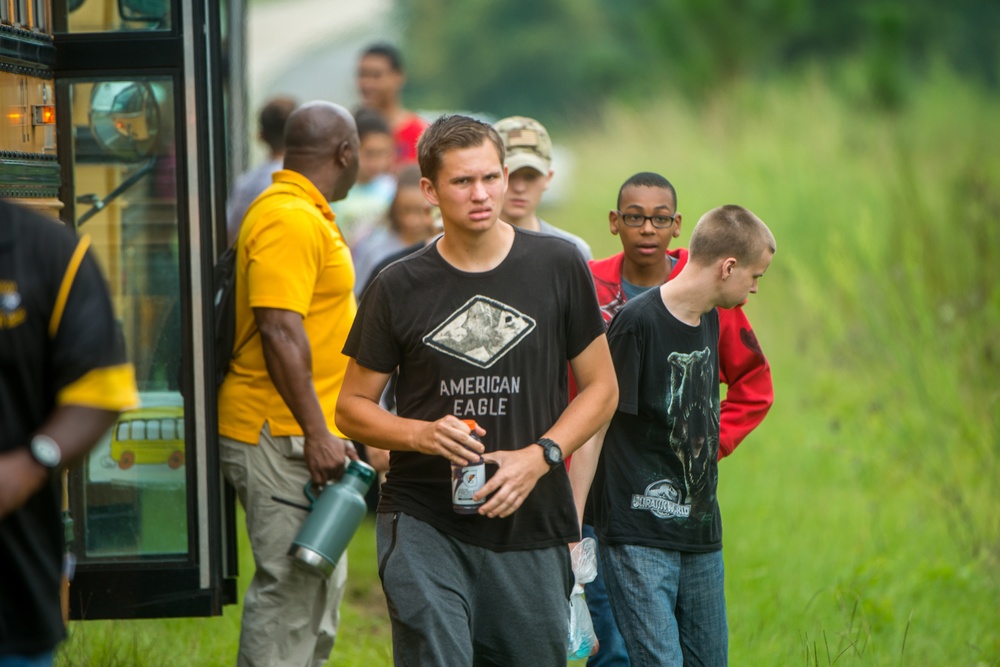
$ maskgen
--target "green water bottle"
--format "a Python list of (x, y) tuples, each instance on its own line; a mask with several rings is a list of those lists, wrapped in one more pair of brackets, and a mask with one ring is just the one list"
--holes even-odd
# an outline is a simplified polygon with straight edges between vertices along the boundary
[(289, 554), (297, 565), (326, 577), (330, 575), (367, 512), (365, 496), (375, 477), (375, 470), (364, 462), (351, 460), (348, 464), (340, 481), (326, 486), (317, 499), (311, 493), (311, 481), (306, 484), (304, 493), (310, 502), (310, 513), (291, 545)]

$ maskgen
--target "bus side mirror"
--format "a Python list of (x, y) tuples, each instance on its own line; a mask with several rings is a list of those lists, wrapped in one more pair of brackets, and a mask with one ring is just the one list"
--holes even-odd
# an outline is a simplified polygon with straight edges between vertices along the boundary
[(118, 0), (119, 15), (125, 21), (161, 23), (167, 19), (170, 8), (170, 0)]
[(157, 99), (156, 91), (149, 83), (140, 81), (101, 82), (93, 87), (90, 108), (90, 129), (94, 139), (104, 154), (123, 161), (137, 161), (155, 154), (159, 143), (161, 128), (161, 101)]

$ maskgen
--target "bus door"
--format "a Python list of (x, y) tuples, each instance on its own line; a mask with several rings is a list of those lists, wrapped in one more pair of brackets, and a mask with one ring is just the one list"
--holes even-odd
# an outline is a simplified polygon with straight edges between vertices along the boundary
[(226, 184), (226, 91), (222, 62), (226, 30), (219, 20), (225, 13), (221, 0), (62, 0), (54, 4), (55, 90), (63, 221), (92, 238), (92, 246), (107, 277), (129, 356), (135, 366), (142, 403), (124, 414), (81, 466), (72, 471), (69, 482), (72, 557), (76, 565), (69, 591), (71, 619), (85, 619), (219, 615), (224, 604), (235, 601), (235, 538), (231, 498), (222, 485), (217, 458), (216, 418), (212, 352), (211, 279), (219, 230), (224, 230), (224, 196)]

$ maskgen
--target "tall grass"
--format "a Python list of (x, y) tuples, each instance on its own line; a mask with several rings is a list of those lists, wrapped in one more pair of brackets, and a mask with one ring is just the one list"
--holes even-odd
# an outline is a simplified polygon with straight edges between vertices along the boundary
[[(737, 83), (696, 107), (674, 96), (659, 97), (643, 109), (614, 108), (598, 125), (553, 133), (557, 143), (573, 148), (576, 166), (558, 206), (542, 212), (549, 221), (586, 237), (599, 257), (621, 249), (606, 222), (620, 183), (637, 170), (660, 171), (678, 188), (684, 244), (700, 213), (725, 202), (747, 205), (769, 224), (778, 240), (778, 254), (747, 309), (773, 368), (777, 402), (762, 426), (721, 467), (731, 665), (1000, 665), (1000, 355), (1000, 102), (939, 73), (914, 92), (911, 105), (893, 115), (879, 114), (864, 102), (860, 72), (848, 68), (831, 76), (814, 73), (762, 83)], [(71, 624), (72, 637), (60, 655), (60, 665), (230, 665), (235, 655), (240, 609), (234, 606), (220, 619)], [(330, 665), (391, 665), (388, 625), (374, 563), (373, 531), (367, 523), (351, 545), (349, 584), (338, 641)], [(252, 563), (243, 545), (241, 593)]]
[(722, 203), (740, 203), (754, 210), (775, 231), (779, 252), (747, 309), (774, 370), (777, 401), (768, 419), (721, 468), (733, 665), (995, 665), (1000, 663), (1000, 438), (1000, 129), (1000, 103), (940, 72), (919, 88), (910, 107), (891, 115), (877, 113), (856, 93), (857, 72), (848, 68), (832, 77), (811, 73), (766, 84), (740, 82), (696, 108), (676, 98), (664, 98), (642, 110), (615, 108), (598, 127), (583, 128), (569, 137), (577, 160), (572, 193), (561, 209), (546, 212), (549, 220), (586, 236), (599, 256), (621, 250), (605, 223), (621, 183), (635, 171), (655, 170), (674, 182), (684, 218), (682, 245), (701, 213)]

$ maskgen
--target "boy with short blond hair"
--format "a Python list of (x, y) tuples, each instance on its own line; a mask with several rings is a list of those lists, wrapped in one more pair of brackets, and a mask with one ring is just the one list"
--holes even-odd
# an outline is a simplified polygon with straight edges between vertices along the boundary
[[(609, 230), (622, 242), (622, 252), (589, 263), (602, 313), (607, 323), (630, 299), (660, 286), (677, 275), (688, 261), (688, 249), (669, 246), (681, 234), (682, 220), (676, 189), (669, 180), (656, 172), (638, 172), (625, 180), (619, 189), (615, 208), (608, 212)], [(719, 348), (720, 381), (728, 386), (721, 404), (720, 459), (731, 454), (740, 442), (763, 420), (774, 400), (770, 368), (742, 307), (719, 310)], [(600, 644), (600, 651), (588, 661), (588, 667), (627, 667), (628, 659), (608, 602), (600, 568), (598, 578), (586, 585), (586, 596)], [(603, 433), (574, 454), (571, 471), (578, 511), (583, 518), (583, 535), (593, 537), (592, 516), (584, 508)]]
[(722, 206), (706, 213), (693, 230), (687, 264), (669, 281), (630, 300), (613, 320), (607, 333), (620, 389), (618, 408), (608, 428), (593, 485), (594, 527), (598, 537), (600, 560), (611, 604), (632, 665), (726, 665), (728, 653), (722, 555), (722, 535), (717, 490), (720, 451), (719, 310), (740, 306), (757, 287), (777, 248), (772, 234), (758, 217), (741, 206)]

